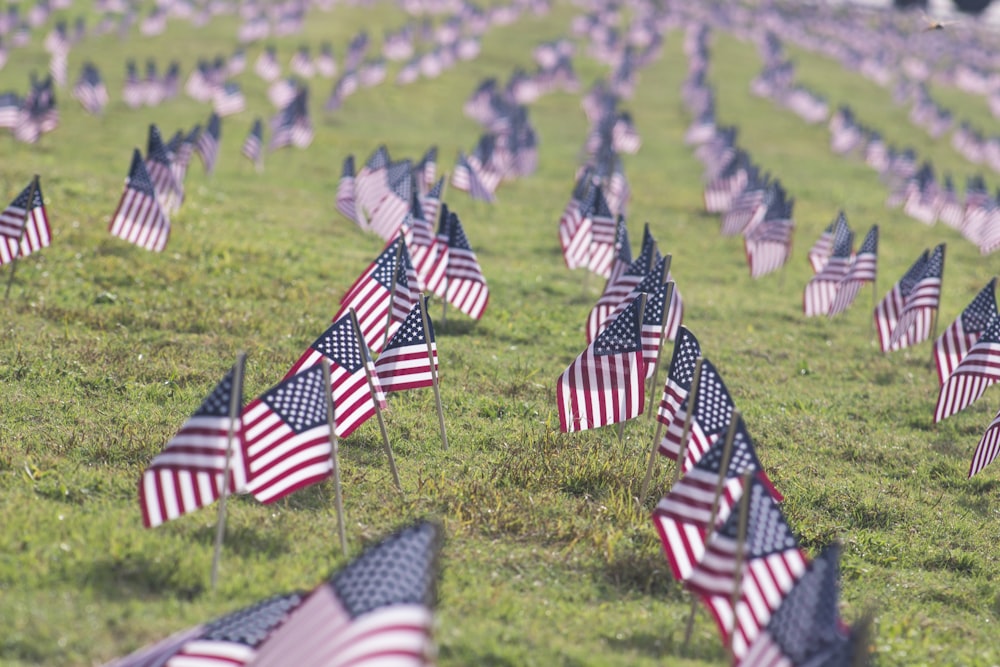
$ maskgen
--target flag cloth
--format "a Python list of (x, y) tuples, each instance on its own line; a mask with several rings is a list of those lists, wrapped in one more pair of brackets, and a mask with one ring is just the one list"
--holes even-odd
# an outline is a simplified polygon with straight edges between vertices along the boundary
[(372, 667), (390, 665), (394, 667), (421, 667), (435, 663), (432, 633), (441, 533), (437, 526), (428, 522), (420, 522), (397, 532), (369, 548), (327, 582), (314, 589), (260, 648), (253, 663), (253, 667)]
[(939, 244), (932, 252), (921, 274), (906, 299), (890, 337), (890, 349), (895, 350), (920, 343), (930, 337), (933, 324), (939, 305), (945, 254), (945, 244)]
[(328, 412), (328, 389), (325, 385), (322, 366), (313, 366), (283, 381), (247, 405), (243, 413), (244, 445), (249, 478), (247, 488), (261, 503), (271, 503), (299, 489), (323, 480), (332, 473), (330, 434), (330, 420)]
[[(686, 587), (702, 597), (715, 619), (725, 644), (731, 644), (734, 657), (741, 659), (797, 580), (805, 573), (807, 561), (781, 510), (764, 483), (752, 476), (748, 487), (742, 492), (750, 497), (740, 499), (748, 503), (747, 524), (742, 556), (738, 561), (740, 512), (734, 510), (707, 542), (704, 556), (686, 581)], [(735, 608), (732, 602), (738, 576), (740, 585)]]
[(866, 283), (875, 281), (877, 274), (877, 262), (879, 229), (877, 225), (873, 225), (867, 233), (853, 261), (847, 274), (839, 284), (827, 314), (832, 317), (843, 312), (852, 305), (862, 286)]
[(905, 305), (906, 300), (923, 271), (929, 257), (929, 251), (925, 250), (922, 254), (892, 288), (887, 293), (875, 308), (874, 313), (875, 323), (882, 352), (889, 351), (892, 332), (896, 325), (900, 313)]
[(675, 284), (670, 292), (671, 300), (668, 308), (666, 303), (668, 288), (668, 283), (663, 283), (648, 295), (643, 315), (642, 332), (643, 357), (647, 367), (646, 378), (651, 377), (656, 369), (656, 365), (660, 356), (660, 351), (664, 337), (669, 340), (673, 340), (680, 325), (683, 311), (682, 300)]
[(149, 126), (146, 161), (145, 165), (161, 208), (168, 215), (175, 213), (179, 210), (184, 198), (183, 187), (175, 178), (171, 162), (159, 130), (155, 124)]
[(933, 349), (939, 380), (939, 385), (943, 385), (955, 368), (965, 356), (992, 318), (996, 316), (998, 310), (995, 295), (996, 278), (993, 278), (976, 296), (955, 321), (951, 323), (934, 343)]
[(688, 329), (682, 325), (679, 329), (675, 342), (662, 396), (657, 412), (656, 419), (663, 424), (668, 426), (687, 397), (689, 392), (697, 359), (701, 354), (700, 344), (694, 334)]
[(446, 300), (460, 311), (470, 317), (477, 320), (481, 318), (489, 299), (489, 290), (476, 256), (470, 245), (459, 218), (455, 213), (451, 211), (448, 222), (448, 244), (446, 278)]
[(572, 270), (588, 264), (591, 242), (590, 220), (585, 215), (586, 209), (589, 205), (592, 171), (585, 169), (578, 178), (571, 196), (560, 217), (558, 231), (564, 260), (567, 267)]
[(586, 328), (587, 342), (591, 343), (601, 330), (602, 325), (608, 320), (610, 316), (623, 302), (627, 300), (634, 290), (663, 259), (647, 224), (644, 230), (644, 235), (642, 247), (640, 254), (614, 282), (609, 281), (606, 285), (603, 293), (589, 313)]
[(371, 229), (386, 241), (394, 237), (410, 210), (414, 194), (412, 168), (409, 160), (404, 160), (390, 165), (386, 173), (387, 186), (381, 199), (370, 212), (368, 222)]
[(836, 219), (827, 226), (813, 245), (808, 252), (808, 260), (812, 269), (814, 274), (818, 273), (825, 265), (833, 250), (834, 244), (835, 229), (837, 225), (843, 218), (843, 212), (841, 211)]
[[(333, 323), (303, 354), (286, 375), (286, 379), (306, 369), (320, 364), (324, 357), (329, 360), (336, 422), (336, 434), (342, 438), (349, 436), (358, 426), (375, 414), (375, 400), (379, 400), (379, 407), (385, 407), (385, 400), (372, 362), (365, 347), (365, 358), (363, 362), (358, 340), (350, 316), (346, 315)], [(374, 399), (366, 375), (366, 364), (372, 376), (376, 399)]]
[(851, 643), (851, 634), (841, 620), (838, 607), (840, 546), (836, 543), (828, 546), (812, 561), (772, 615), (766, 626), (749, 647), (740, 664), (758, 667), (796, 667), (802, 665), (831, 666), (856, 664), (852, 661), (827, 661), (822, 658), (843, 645)]
[(557, 382), (557, 401), (562, 432), (585, 430), (628, 420), (642, 413), (644, 401), (645, 367), (642, 357), (641, 328), (641, 312), (645, 300), (644, 296), (634, 300), (619, 315), (560, 376)]
[(999, 411), (984, 433), (975, 450), (970, 466), (968, 477), (972, 477), (995, 459), (1000, 451), (1000, 411)]
[(601, 187), (597, 186), (592, 191), (592, 198), (591, 203), (586, 214), (590, 222), (590, 247), (587, 268), (592, 272), (606, 279), (610, 277), (612, 264), (615, 258), (616, 250), (615, 246), (617, 227), (615, 218), (612, 213)]
[(201, 159), (206, 172), (210, 174), (214, 172), (216, 162), (219, 149), (219, 145), (221, 134), (221, 123), (220, 116), (213, 112), (210, 117), (205, 130), (199, 133), (195, 146), (196, 151)]
[[(220, 497), (223, 485), (228, 447), (230, 474), (229, 493), (244, 493), (247, 477), (240, 443), (243, 369), (234, 366), (177, 433), (154, 458), (143, 474), (139, 484), (139, 497), (144, 526), (150, 528), (210, 504)], [(231, 418), (230, 407), (235, 396), (237, 410), (236, 419)], [(230, 445), (230, 430), (233, 439)]]
[(153, 185), (139, 151), (135, 149), (125, 189), (111, 222), (109, 229), (111, 234), (151, 251), (162, 251), (166, 244), (170, 233), (170, 222), (157, 200)]
[(447, 204), (442, 203), (439, 213), (438, 226), (436, 234), (430, 220), (413, 219), (412, 242), (409, 246), (413, 263), (424, 289), (443, 299), (447, 293), (447, 269), (449, 253), (448, 243), (449, 237), (449, 222), (451, 214)]
[(258, 116), (255, 120), (241, 148), (241, 154), (252, 162), (259, 171), (262, 167), (263, 147), (263, 139), (262, 120)]
[(807, 316), (827, 315), (840, 284), (847, 276), (851, 267), (851, 257), (853, 250), (853, 235), (841, 213), (834, 225), (832, 236), (831, 251), (821, 268), (816, 270), (815, 274), (806, 285), (803, 296), (803, 312)]
[(617, 280), (629, 267), (633, 260), (628, 232), (625, 217), (619, 214), (617, 218), (615, 238), (615, 255), (606, 286), (611, 284)]
[(490, 203), (496, 202), (493, 192), (482, 180), (484, 172), (476, 169), (471, 165), (469, 159), (464, 153), (460, 152), (457, 158), (451, 181), (452, 186), (459, 190), (466, 191), (474, 199)]
[[(720, 437), (688, 472), (681, 477), (666, 496), (661, 499), (653, 513), (653, 518), (674, 577), (678, 580), (686, 580), (703, 557), (705, 549), (705, 535), (727, 519), (742, 494), (742, 474), (749, 470), (763, 477), (763, 468), (756, 454), (754, 446), (741, 417), (737, 426), (728, 462), (723, 463), (724, 439)], [(776, 499), (781, 500), (780, 494), (768, 483)], [(718, 504), (715, 505), (717, 487), (719, 491)]]
[(385, 145), (380, 145), (368, 159), (356, 176), (355, 182), (356, 204), (359, 212), (368, 216), (384, 195), (387, 189), (386, 174), (390, 161), (389, 154)]
[(27, 186), (0, 214), (0, 265), (9, 263), (16, 257), (24, 257), (51, 244), (51, 232), (40, 184), (36, 182), (34, 194), (31, 194), (32, 183)]
[(979, 338), (941, 387), (935, 409), (934, 422), (936, 423), (966, 408), (979, 398), (989, 386), (1000, 380), (1000, 315), (994, 315)]
[(361, 225), (361, 221), (358, 218), (356, 209), (355, 178), (355, 168), (353, 155), (348, 155), (344, 160), (336, 195), (336, 208), (339, 212), (350, 220)]
[(433, 373), (437, 373), (438, 365), (437, 351), (432, 322), (427, 318), (430, 347), (434, 360), (434, 366), (432, 370), (428, 350), (428, 340), (424, 333), (422, 307), (417, 302), (411, 309), (405, 320), (393, 335), (374, 363), (383, 391), (389, 392), (433, 386)]
[[(686, 454), (681, 464), (681, 473), (686, 473), (690, 468), (727, 429), (735, 406), (719, 374), (709, 360), (703, 359), (690, 427)], [(684, 401), (671, 420), (659, 445), (660, 453), (676, 461), (680, 453), (685, 420), (692, 401), (692, 397), (689, 392)]]

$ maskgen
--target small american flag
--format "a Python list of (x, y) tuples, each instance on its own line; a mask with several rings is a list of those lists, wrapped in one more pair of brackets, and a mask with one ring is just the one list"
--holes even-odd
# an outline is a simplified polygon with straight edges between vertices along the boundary
[(356, 204), (355, 183), (356, 185), (354, 159), (353, 155), (348, 155), (344, 160), (336, 195), (336, 209), (343, 215), (353, 222), (359, 222), (356, 210)]
[(808, 252), (808, 259), (814, 274), (819, 272), (825, 265), (834, 248), (835, 230), (838, 224), (842, 222), (846, 227), (846, 218), (841, 210), (836, 219), (827, 226)]
[(929, 338), (934, 319), (939, 307), (945, 252), (945, 244), (940, 244), (931, 253), (923, 271), (906, 298), (890, 337), (890, 349), (895, 350), (917, 344)]
[(996, 316), (998, 311), (995, 295), (996, 278), (993, 278), (976, 296), (953, 323), (948, 326), (939, 338), (935, 341), (933, 349), (940, 385), (944, 383), (977, 340), (990, 320)]
[(51, 244), (51, 233), (40, 186), (36, 179), (26, 187), (0, 214), (0, 265), (11, 262), (15, 257), (24, 257)]
[(411, 243), (409, 247), (415, 270), (424, 289), (442, 298), (446, 296), (447, 286), (446, 277), (448, 258), (448, 221), (451, 214), (447, 205), (442, 203), (439, 211), (438, 228), (436, 234), (429, 220), (413, 219)]
[(609, 317), (622, 303), (626, 301), (635, 289), (655, 268), (663, 259), (647, 224), (644, 230), (643, 246), (640, 254), (614, 282), (609, 281), (603, 293), (589, 313), (586, 328), (588, 344), (596, 337)]
[(437, 155), (438, 151), (436, 146), (431, 146), (425, 153), (415, 167), (415, 173), (417, 182), (421, 192), (425, 192), (434, 185), (437, 177)]
[(790, 253), (794, 223), (790, 218), (783, 217), (776, 219), (766, 219), (756, 226), (746, 232), (744, 239), (745, 251), (749, 266), (751, 277), (757, 278), (780, 268), (786, 263)]
[(414, 193), (414, 187), (412, 170), (409, 159), (390, 165), (386, 174), (387, 188), (381, 199), (370, 212), (369, 223), (370, 228), (381, 237), (386, 240), (393, 238), (399, 230), (402, 223), (410, 211)]
[[(833, 226), (831, 251), (824, 260), (824, 264), (818, 269), (814, 268), (815, 274), (806, 285), (803, 296), (803, 311), (806, 316), (827, 315), (839, 286), (850, 270), (854, 236), (841, 212)], [(810, 261), (814, 260), (811, 254)]]
[[(192, 416), (154, 458), (142, 476), (139, 486), (139, 499), (145, 528), (153, 527), (210, 504), (220, 498), (229, 449), (230, 493), (245, 492), (247, 477), (240, 444), (243, 368), (239, 365), (233, 367)], [(235, 419), (230, 415), (231, 404), (235, 397), (237, 412)], [(230, 445), (230, 430), (234, 439)]]
[(892, 332), (897, 323), (899, 314), (905, 305), (906, 300), (923, 271), (929, 257), (929, 251), (925, 250), (922, 254), (883, 298), (876, 307), (874, 313), (875, 323), (882, 352), (889, 351)]
[(256, 118), (241, 148), (241, 154), (252, 162), (259, 171), (262, 167), (263, 145), (262, 119)]
[(828, 312), (831, 317), (843, 312), (852, 305), (861, 288), (865, 283), (875, 281), (877, 274), (878, 240), (879, 231), (878, 226), (874, 224), (867, 233), (845, 277), (840, 282)]
[(420, 303), (416, 303), (412, 308), (403, 322), (390, 339), (374, 364), (382, 388), (386, 392), (414, 389), (433, 385), (433, 374), (437, 373), (438, 358), (433, 326), (428, 316), (428, 331), (430, 339), (430, 349), (435, 363), (432, 370), (428, 348), (428, 340), (424, 333), (423, 321), (424, 313)]
[(446, 276), (447, 288), (445, 297), (447, 301), (469, 317), (479, 320), (485, 310), (489, 299), (489, 290), (476, 256), (470, 245), (458, 216), (453, 211), (449, 214), (448, 229), (448, 250)]
[(495, 198), (493, 193), (482, 180), (482, 171), (475, 169), (465, 154), (460, 152), (457, 158), (451, 181), (452, 186), (459, 190), (468, 192), (473, 199), (493, 203)]
[(333, 577), (310, 593), (281, 626), (260, 647), (253, 662), (254, 667), (285, 667), (293, 664), (302, 667), (336, 666), (371, 667), (389, 664), (400, 667), (421, 667), (434, 664), (432, 632), (441, 530), (430, 522), (421, 522), (401, 530), (368, 549)]
[(980, 337), (961, 361), (941, 387), (935, 410), (934, 421), (936, 423), (966, 408), (980, 397), (988, 387), (1000, 380), (1000, 315), (995, 314), (984, 329)]
[(355, 179), (356, 205), (359, 211), (367, 214), (372, 211), (387, 191), (386, 175), (390, 162), (388, 150), (384, 145), (380, 145), (373, 153), (358, 172)]
[[(701, 596), (714, 616), (725, 643), (731, 643), (734, 657), (741, 659), (795, 583), (806, 571), (807, 561), (781, 510), (766, 485), (755, 477), (751, 477), (749, 487), (742, 492), (749, 497), (740, 499), (748, 504), (748, 509), (745, 540), (742, 545), (742, 558), (738, 561), (740, 512), (735, 510), (707, 542), (704, 556), (686, 581), (686, 587)], [(734, 606), (731, 600), (739, 577), (738, 603)]]
[(766, 626), (748, 648), (740, 664), (761, 667), (783, 667), (795, 665), (855, 665), (848, 650), (847, 660), (827, 661), (822, 658), (852, 642), (851, 634), (841, 619), (838, 607), (840, 546), (833, 543), (811, 562), (772, 615)]
[(558, 230), (562, 252), (567, 268), (573, 269), (588, 266), (591, 244), (591, 233), (590, 220), (585, 213), (589, 205), (592, 174), (590, 170), (586, 169), (579, 176), (570, 199), (564, 209), (560, 218)]
[(419, 201), (422, 211), (424, 220), (433, 221), (439, 213), (442, 201), (445, 179), (442, 175), (423, 195), (419, 197)]
[(329, 389), (325, 384), (322, 366), (314, 366), (284, 380), (247, 405), (243, 413), (244, 445), (249, 478), (247, 488), (261, 503), (273, 502), (299, 489), (321, 481), (330, 475), (332, 470), (328, 400)]
[(1000, 452), (1000, 411), (999, 411), (984, 433), (975, 450), (968, 474), (970, 478), (977, 473), (994, 460)]
[[(718, 372), (708, 359), (703, 359), (690, 428), (688, 445), (684, 460), (680, 463), (682, 474), (692, 467), (718, 438), (722, 436), (728, 427), (735, 406)], [(684, 423), (693, 400), (689, 392), (681, 406), (675, 412), (659, 445), (660, 453), (676, 461), (680, 453)]]
[(112, 217), (109, 229), (111, 234), (151, 251), (162, 251), (166, 244), (170, 233), (170, 222), (157, 200), (154, 187), (138, 149), (135, 149), (124, 192), (115, 213)]
[(557, 383), (557, 399), (561, 430), (567, 432), (590, 429), (624, 421), (638, 416), (643, 410), (645, 390), (645, 364), (642, 358), (640, 311), (646, 298), (641, 297), (634, 300), (619, 315), (560, 376)]
[(274, 46), (268, 46), (258, 57), (255, 63), (255, 72), (263, 79), (269, 82), (273, 81), (281, 76), (281, 66), (277, 59)]
[(620, 214), (617, 217), (615, 237), (615, 255), (608, 278), (607, 285), (614, 283), (629, 267), (633, 259), (632, 254), (630, 241), (625, 217)]
[(656, 417), (658, 421), (667, 426), (673, 421), (674, 417), (687, 397), (689, 392), (697, 359), (701, 354), (700, 344), (694, 334), (684, 326), (680, 326), (676, 338), (661, 400)]
[[(321, 363), (324, 357), (329, 360), (336, 421), (336, 434), (342, 438), (349, 436), (359, 426), (376, 413), (374, 399), (378, 400), (380, 409), (386, 407), (384, 395), (378, 382), (373, 363), (365, 347), (363, 359), (350, 315), (345, 315), (333, 323), (303, 354), (286, 375), (286, 379)], [(375, 389), (375, 398), (367, 380), (366, 367), (372, 378), (372, 384)]]
[(210, 174), (214, 171), (219, 148), (219, 144), (221, 133), (221, 123), (219, 115), (213, 112), (210, 117), (206, 127), (205, 131), (200, 132), (195, 145), (195, 149), (203, 163), (206, 172)]
[(146, 159), (145, 164), (161, 207), (166, 214), (171, 215), (179, 210), (184, 198), (183, 187), (175, 178), (170, 157), (164, 144), (161, 133), (155, 124), (151, 124), (149, 128)]
[[(401, 236), (387, 246), (347, 291), (341, 301), (341, 307), (334, 319), (339, 319), (352, 308), (356, 311), (362, 336), (369, 348), (377, 352), (385, 341), (387, 329), (402, 322), (415, 300), (411, 292), (402, 256), (406, 251), (405, 243)], [(390, 320), (390, 299), (392, 303), (392, 311)]]
[(592, 272), (605, 278), (609, 278), (616, 251), (615, 245), (617, 228), (616, 220), (610, 209), (601, 187), (597, 186), (592, 191), (592, 200), (586, 214), (590, 222), (590, 247), (587, 268)]

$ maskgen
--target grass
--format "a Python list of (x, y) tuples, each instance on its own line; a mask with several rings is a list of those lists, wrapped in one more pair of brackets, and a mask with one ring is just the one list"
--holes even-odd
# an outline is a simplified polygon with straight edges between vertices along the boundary
[[(233, 51), (236, 20), (221, 16), (200, 30), (173, 22), (164, 37), (84, 42), (70, 56), (71, 80), (86, 58), (96, 62), (114, 98), (104, 118), (89, 117), (61, 90), (61, 127), (34, 147), (8, 143), (0, 175), (8, 199), (39, 172), (54, 232), (53, 246), (21, 263), (3, 321), (4, 354), (0, 358), (0, 664), (97, 664), (273, 593), (311, 587), (342, 563), (330, 485), (315, 486), (270, 507), (237, 497), (230, 506), (219, 590), (207, 589), (216, 514), (211, 508), (151, 530), (142, 529), (135, 484), (147, 464), (228, 369), (240, 349), (248, 351), (247, 400), (273, 385), (330, 320), (340, 295), (382, 246), (334, 212), (334, 192), (343, 156), (365, 157), (383, 141), (394, 157), (419, 157), (430, 143), (439, 146), (443, 170), (478, 138), (480, 128), (461, 114), (462, 102), (484, 75), (505, 79), (515, 66), (529, 67), (532, 46), (566, 34), (574, 9), (564, 2), (545, 17), (530, 16), (486, 35), (482, 57), (431, 81), (361, 90), (332, 117), (318, 116), (313, 147), (267, 154), (263, 176), (237, 154), (254, 115), (270, 113), (264, 86), (251, 72), (240, 76), (251, 111), (224, 120), (219, 170), (209, 178), (195, 163), (187, 180), (188, 195), (165, 253), (146, 253), (106, 234), (133, 146), (144, 146), (147, 125), (156, 122), (166, 134), (206, 119), (207, 108), (183, 97), (155, 109), (128, 110), (119, 99), (126, 57), (179, 60), (186, 74), (199, 58)], [(997, 264), (945, 226), (926, 227), (884, 207), (885, 189), (865, 165), (830, 154), (827, 133), (747, 93), (761, 64), (752, 45), (716, 34), (711, 69), (721, 120), (740, 125), (740, 143), (796, 197), (796, 243), (792, 261), (781, 274), (750, 280), (739, 240), (719, 236), (716, 218), (702, 213), (700, 166), (680, 141), (688, 121), (677, 95), (686, 67), (679, 32), (670, 32), (663, 57), (641, 73), (636, 97), (626, 103), (644, 139), (640, 153), (624, 158), (633, 196), (628, 213), (634, 241), (647, 220), (672, 266), (686, 305), (685, 320), (721, 372), (758, 445), (761, 460), (786, 499), (785, 512), (810, 554), (836, 538), (844, 541), (842, 609), (849, 620), (874, 605), (879, 665), (993, 665), (999, 661), (1000, 569), (995, 552), (998, 484), (995, 469), (965, 479), (972, 449), (994, 413), (995, 393), (938, 426), (930, 422), (937, 391), (928, 345), (884, 356), (871, 345), (868, 293), (841, 318), (805, 320), (800, 291), (810, 277), (805, 251), (841, 207), (857, 233), (881, 223), (879, 297), (926, 246), (949, 243), (940, 321), (949, 323), (995, 271)], [(627, 425), (622, 443), (612, 430), (559, 434), (554, 380), (584, 346), (583, 323), (602, 286), (561, 263), (555, 224), (570, 192), (587, 126), (577, 96), (557, 92), (530, 106), (541, 143), (539, 173), (501, 187), (495, 207), (449, 191), (445, 201), (460, 214), (492, 289), (484, 319), (471, 323), (450, 309), (446, 322), (436, 321), (450, 450), (440, 450), (431, 391), (392, 396), (387, 422), (405, 493), (394, 493), (374, 422), (365, 425), (341, 446), (348, 535), (352, 553), (407, 519), (436, 516), (446, 528), (436, 636), (442, 665), (719, 665), (727, 662), (712, 621), (700, 611), (690, 647), (681, 648), (690, 597), (673, 581), (648, 515), (656, 498), (635, 504), (654, 426), (645, 417)], [(823, 59), (796, 51), (800, 79), (835, 102), (851, 102), (861, 120), (958, 174), (973, 172), (946, 142), (927, 140), (883, 90)], [(311, 14), (303, 35), (275, 40), (284, 63), (299, 44), (331, 40), (338, 56), (363, 25), (376, 37), (407, 19), (391, 6)], [(25, 89), (29, 71), (46, 69), (38, 39), (0, 71), (0, 89)], [(608, 71), (582, 54), (574, 62), (585, 86)], [(317, 110), (329, 89), (317, 80), (311, 101)], [(660, 462), (655, 493), (664, 492), (669, 468)], [(948, 105), (966, 98), (951, 90)]]

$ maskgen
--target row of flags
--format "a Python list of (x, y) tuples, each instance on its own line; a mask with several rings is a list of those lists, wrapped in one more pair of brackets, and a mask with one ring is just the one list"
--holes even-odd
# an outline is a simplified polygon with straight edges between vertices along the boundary
[(13, 91), (0, 93), (0, 128), (9, 129), (14, 139), (24, 143), (36, 143), (42, 135), (53, 131), (59, 126), (59, 113), (56, 101), (54, 79), (50, 76), (40, 80), (32, 73), (29, 83), (29, 91), (23, 98)]
[(877, 278), (879, 225), (873, 225), (866, 234), (859, 248), (854, 250), (854, 234), (847, 223), (846, 217), (841, 210), (836, 218), (824, 231), (810, 249), (808, 257), (814, 273), (803, 292), (803, 311), (806, 316), (837, 315), (845, 311), (851, 306), (864, 285), (870, 282), (874, 286)]

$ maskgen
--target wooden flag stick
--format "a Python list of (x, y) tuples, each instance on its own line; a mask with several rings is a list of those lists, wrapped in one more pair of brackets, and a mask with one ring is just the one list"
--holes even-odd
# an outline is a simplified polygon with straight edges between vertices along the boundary
[[(647, 295), (644, 293), (640, 293), (640, 295), (636, 298), (640, 300), (639, 304), (638, 313), (639, 332), (640, 354), (641, 356), (641, 330)], [(618, 427), (617, 432), (619, 443), (623, 443), (625, 419), (618, 422)], [(641, 380), (641, 387), (645, 388), (645, 376)]]
[(645, 476), (642, 483), (639, 498), (640, 508), (644, 502), (652, 476), (654, 467), (663, 424), (661, 421), (657, 420), (657, 425), (650, 453)]
[(439, 425), (442, 439), (443, 449), (448, 450), (448, 445), (442, 404), (440, 396), (438, 371), (431, 339), (429, 320), (426, 309), (426, 301), (423, 293), (419, 293), (419, 305), (421, 313), (424, 336), (427, 346), (428, 357), (431, 370), (432, 383), (439, 420)]
[[(703, 541), (706, 545), (714, 532), (722, 493), (725, 482), (730, 460), (737, 427), (741, 417), (740, 411), (734, 409), (724, 442), (719, 477), (717, 481), (712, 506)], [(693, 629), (694, 618), (697, 610), (697, 599), (692, 597), (692, 604), (686, 627), (683, 646), (688, 647)]]
[[(937, 333), (939, 314), (940, 296), (939, 296), (937, 306), (935, 306), (932, 318), (932, 323), (930, 339), (931, 343), (930, 368), (935, 369), (935, 362), (934, 343), (937, 338)], [(943, 249), (942, 254), (942, 268), (941, 266), (942, 285), (943, 287), (944, 262), (946, 255)], [(939, 295), (940, 293), (941, 285), (939, 287)]]
[(686, 414), (681, 437), (680, 448), (678, 456), (672, 484), (676, 484), (680, 478), (689, 443), (691, 426), (693, 422), (694, 407), (698, 396), (700, 382), (701, 370), (704, 359), (700, 354), (696, 361), (691, 386), (688, 393), (688, 409)]
[(400, 234), (397, 241), (397, 245), (393, 267), (388, 309), (386, 327), (381, 349), (384, 349), (389, 339), (392, 321), (395, 296), (397, 284), (397, 278), (400, 267), (402, 249), (404, 241)]
[(232, 384), (229, 411), (229, 425), (221, 491), (217, 519), (217, 526), (210, 577), (211, 590), (215, 590), (217, 585), (219, 564), (223, 539), (225, 530), (226, 510), (226, 503), (230, 486), (232, 450), (235, 436), (236, 421), (240, 418), (242, 390), (246, 353), (241, 351), (238, 355)]
[(731, 604), (733, 619), (728, 642), (728, 651), (732, 656), (738, 621), (737, 605), (742, 597), (743, 575), (747, 529), (751, 491), (750, 486), (754, 471), (748, 470), (742, 474), (743, 492), (740, 503), (740, 509), (735, 559), (734, 584), (731, 599)]
[(333, 393), (329, 358), (323, 357), (322, 362), (324, 381), (327, 388), (326, 395), (327, 399), (328, 421), (330, 432), (331, 456), (335, 495), (335, 507), (337, 515), (339, 536), (344, 556), (348, 555), (343, 507), (342, 490), (338, 456), (339, 452), (339, 438), (336, 432), (335, 406), (333, 399)]
[(367, 347), (361, 334), (355, 310), (351, 308), (350, 313), (354, 330), (370, 391), (370, 395), (373, 401), (375, 411), (390, 469), (397, 490), (402, 494), (402, 489), (390, 444), (379, 401), (372, 377), (371, 369), (368, 362), (369, 357)]
[(5, 302), (9, 299), (9, 295), (13, 284), (19, 257), (21, 253), (21, 245), (23, 241), (28, 222), (32, 214), (34, 198), (38, 188), (39, 181), (39, 177), (36, 173), (33, 178), (29, 188), (28, 198), (22, 226), (16, 245), (16, 249), (11, 261), (11, 268), (4, 298)]

